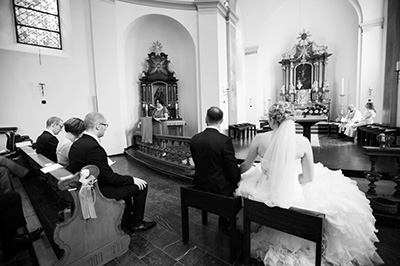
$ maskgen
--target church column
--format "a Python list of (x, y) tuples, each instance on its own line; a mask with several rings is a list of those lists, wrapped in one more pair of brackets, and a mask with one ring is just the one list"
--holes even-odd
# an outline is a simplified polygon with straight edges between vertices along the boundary
[(360, 38), (359, 57), (363, 59), (359, 63), (359, 82), (357, 88), (356, 101), (356, 106), (362, 113), (365, 108), (365, 104), (370, 96), (371, 91), (371, 98), (377, 111), (375, 122), (381, 123), (382, 113), (383, 81), (383, 61), (382, 54), (383, 48), (382, 44), (383, 36), (383, 18), (375, 20), (367, 21), (359, 25)]
[(228, 62), (227, 53), (227, 29), (226, 22), (227, 10), (225, 6), (217, 0), (194, 0), (198, 10), (198, 71), (199, 83), (197, 95), (198, 103), (198, 127), (200, 131), (205, 127), (204, 119), (207, 109), (211, 106), (219, 106), (224, 112), (224, 122), (220, 129), (225, 130), (228, 128), (229, 114), (228, 103), (229, 85), (227, 67)]
[(94, 82), (96, 90), (97, 105), (98, 109), (92, 111), (98, 111), (104, 115), (110, 125), (105, 136), (102, 140), (102, 145), (106, 150), (109, 155), (117, 154), (121, 154), (126, 146), (121, 110), (117, 107), (120, 101), (120, 87), (118, 79), (118, 62), (116, 30), (116, 19), (115, 2), (98, 0), (89, 0), (90, 32), (89, 34), (92, 39), (93, 58), (92, 58), (94, 74)]
[(400, 70), (400, 49), (399, 45), (400, 41), (400, 2), (397, 0), (388, 0), (387, 23), (387, 33), (386, 48), (385, 73), (383, 101), (382, 123), (386, 125), (395, 126), (400, 126), (400, 108), (399, 110), (400, 102), (399, 94), (400, 84), (400, 76), (400, 72), (395, 72)]
[(227, 50), (228, 82), (229, 87), (228, 95), (228, 99), (229, 119), (228, 124), (238, 124), (237, 117), (238, 106), (237, 101), (237, 73), (238, 69), (237, 48), (237, 32), (236, 25), (238, 18), (229, 5), (227, 1), (225, 5), (227, 9), (226, 19), (227, 35), (226, 34), (227, 42)]

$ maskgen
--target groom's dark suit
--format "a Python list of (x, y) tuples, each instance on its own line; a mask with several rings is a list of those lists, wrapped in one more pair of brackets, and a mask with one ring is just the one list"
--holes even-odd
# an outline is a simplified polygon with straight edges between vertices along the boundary
[(230, 137), (220, 133), (217, 129), (211, 128), (206, 128), (203, 132), (199, 133), (192, 137), (190, 144), (190, 148), (193, 160), (195, 164), (195, 172), (194, 183), (197, 188), (217, 194), (228, 196), (232, 196), (240, 179), (240, 171), (236, 161), (234, 148)]
[(45, 130), (37, 139), (36, 144), (35, 142), (36, 153), (44, 155), (46, 157), (54, 162), (58, 162), (57, 161), (56, 149), (59, 141), (58, 140), (54, 135), (49, 132)]
[[(99, 187), (103, 195), (108, 198), (113, 198), (117, 200), (123, 199), (125, 202), (125, 208), (123, 222), (127, 224), (132, 223), (138, 223), (142, 222), (144, 217), (145, 203), (147, 195), (147, 186), (141, 191), (137, 185), (135, 185), (132, 177), (127, 175), (121, 175), (114, 172), (108, 163), (108, 158), (105, 150), (94, 137), (85, 134), (73, 143), (70, 149), (69, 155), (70, 171), (74, 173), (80, 171), (85, 165), (95, 165), (100, 169), (100, 173), (98, 177), (98, 181)], [(132, 196), (133, 198), (133, 206), (132, 203)]]

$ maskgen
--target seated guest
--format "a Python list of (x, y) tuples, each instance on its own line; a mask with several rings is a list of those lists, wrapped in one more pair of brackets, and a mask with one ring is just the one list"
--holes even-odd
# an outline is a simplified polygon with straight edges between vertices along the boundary
[[(233, 196), (233, 192), (235, 191), (240, 180), (240, 171), (236, 161), (234, 148), (232, 143), (232, 139), (220, 132), (220, 126), (223, 121), (223, 111), (217, 107), (210, 107), (207, 111), (205, 121), (207, 126), (204, 131), (193, 136), (190, 142), (190, 148), (195, 167), (194, 183), (196, 188), (209, 192), (226, 196)], [(228, 222), (220, 216), (219, 221), (220, 227), (227, 228)]]
[(346, 115), (340, 119), (339, 130), (338, 128), (339, 137), (343, 137), (347, 125), (352, 124), (356, 122), (359, 122), (362, 116), (361, 112), (357, 109), (355, 107), (353, 104), (349, 104), (348, 107), (348, 111)]
[(153, 122), (153, 133), (155, 134), (159, 134), (168, 135), (168, 129), (166, 120), (168, 120), (169, 114), (169, 113), (167, 108), (163, 106), (164, 102), (161, 98), (157, 98), (159, 99), (156, 99), (156, 107), (154, 111), (152, 116), (154, 121)]
[(347, 125), (344, 133), (348, 138), (352, 139), (356, 136), (357, 128), (360, 126), (368, 125), (374, 123), (374, 119), (376, 115), (376, 112), (374, 108), (374, 105), (370, 99), (369, 99), (365, 106), (366, 109), (363, 114), (360, 120), (361, 121), (356, 121)]
[(46, 122), (46, 128), (43, 132), (38, 138), (33, 148), (35, 148), (37, 153), (43, 155), (54, 162), (58, 162), (57, 161), (56, 149), (59, 141), (56, 136), (62, 130), (63, 126), (63, 120), (57, 117), (50, 117)]
[(100, 144), (100, 138), (103, 137), (108, 127), (106, 119), (101, 113), (95, 112), (88, 113), (84, 120), (84, 125), (86, 130), (81, 138), (77, 139), (72, 145), (69, 153), (70, 171), (74, 173), (79, 172), (85, 165), (95, 165), (99, 168), (100, 172), (98, 176), (98, 182), (100, 190), (105, 197), (119, 200), (123, 199), (125, 202), (125, 208), (122, 220), (122, 228), (130, 232), (142, 230), (146, 230), (156, 225), (155, 221), (144, 221), (145, 206), (148, 188), (146, 182), (139, 178), (126, 175), (122, 175), (115, 173), (108, 163), (108, 158), (105, 150)]
[[(36, 173), (13, 161), (4, 156), (0, 156), (0, 167), (4, 169), (0, 177), (0, 188), (3, 192), (8, 191), (14, 190), (13, 189), (10, 178), (6, 178), (11, 174), (13, 174), (19, 177), (23, 177), (28, 178), (32, 177), (37, 174)], [(5, 169), (9, 170), (6, 174)]]
[(82, 136), (83, 132), (85, 129), (83, 120), (74, 117), (69, 119), (64, 123), (64, 127), (66, 132), (67, 133), (65, 137), (62, 141), (58, 143), (56, 152), (57, 154), (57, 162), (62, 165), (67, 169), (69, 165), (69, 161), (68, 156), (70, 148), (73, 142), (77, 139)]
[(10, 170), (4, 166), (0, 166), (0, 234), (1, 248), (3, 252), (4, 261), (28, 247), (30, 243), (39, 238), (44, 228), (39, 228), (29, 233), (21, 235), (16, 234), (18, 229), (26, 225), (26, 221), (23, 213), (21, 195), (8, 187), (3, 186), (3, 180), (10, 181)]

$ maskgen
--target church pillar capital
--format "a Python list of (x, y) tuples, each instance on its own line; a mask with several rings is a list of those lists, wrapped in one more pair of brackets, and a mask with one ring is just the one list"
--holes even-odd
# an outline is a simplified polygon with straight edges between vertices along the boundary
[(367, 32), (373, 30), (379, 30), (383, 29), (384, 20), (383, 18), (379, 18), (379, 19), (369, 21), (362, 23), (359, 24), (359, 29), (360, 29), (362, 33)]

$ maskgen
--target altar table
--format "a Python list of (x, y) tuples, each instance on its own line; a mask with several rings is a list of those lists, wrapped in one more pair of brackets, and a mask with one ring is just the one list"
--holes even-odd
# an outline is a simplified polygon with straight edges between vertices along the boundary
[(167, 125), (169, 133), (169, 135), (181, 136), (185, 136), (185, 126), (187, 125), (186, 121), (180, 120), (167, 120)]
[(307, 117), (300, 116), (296, 116), (294, 121), (302, 126), (303, 126), (303, 136), (307, 137), (311, 142), (311, 126), (321, 121), (327, 121), (327, 116), (321, 115), (323, 116), (305, 116)]

